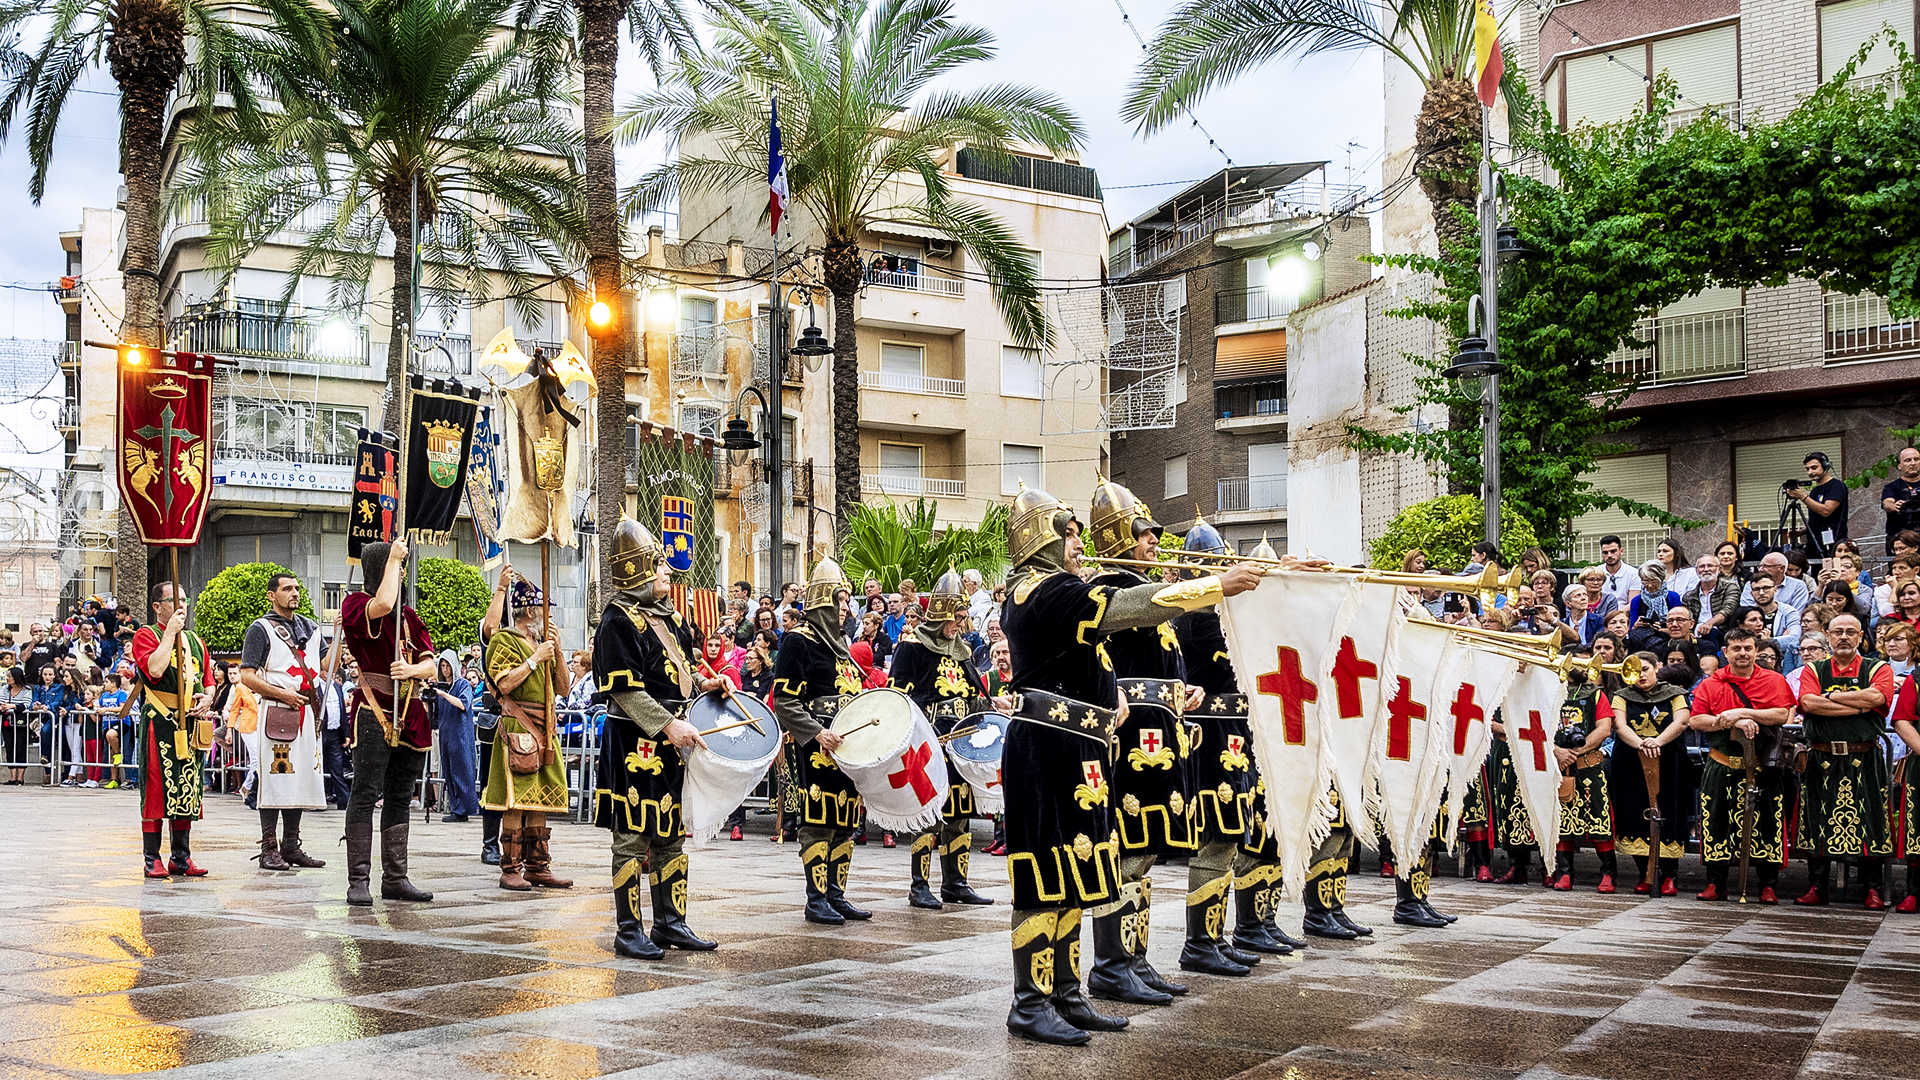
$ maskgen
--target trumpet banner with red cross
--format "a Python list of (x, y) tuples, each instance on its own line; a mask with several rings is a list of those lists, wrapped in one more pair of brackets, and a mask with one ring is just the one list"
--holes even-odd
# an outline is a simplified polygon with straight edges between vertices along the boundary
[(1567, 685), (1553, 668), (1531, 665), (1517, 675), (1501, 706), (1501, 716), (1518, 781), (1518, 787), (1543, 852), (1558, 839), (1561, 806), (1558, 795), (1561, 773), (1554, 751), (1553, 734), (1558, 725), (1561, 706), (1566, 699)]

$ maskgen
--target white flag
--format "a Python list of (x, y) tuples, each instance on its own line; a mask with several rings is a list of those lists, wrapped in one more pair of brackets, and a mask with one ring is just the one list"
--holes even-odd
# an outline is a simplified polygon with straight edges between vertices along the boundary
[(1519, 791), (1533, 823), (1535, 835), (1543, 855), (1558, 841), (1561, 805), (1558, 794), (1561, 773), (1554, 753), (1553, 736), (1558, 727), (1561, 706), (1568, 695), (1566, 685), (1552, 668), (1528, 664), (1527, 669), (1517, 675), (1504, 700), (1501, 711), (1509, 749), (1517, 775)]
[(1284, 882), (1296, 891), (1304, 886), (1306, 858), (1327, 829), (1324, 797), (1329, 781), (1323, 765), (1319, 706), (1327, 684), (1320, 674), (1330, 662), (1332, 625), (1358, 584), (1351, 577), (1325, 573), (1270, 571), (1256, 589), (1227, 599), (1220, 605), (1223, 627), (1240, 686), (1249, 703), (1249, 722), (1254, 752), (1266, 793), (1266, 827), (1276, 841)]
[(1449, 845), (1456, 834), (1466, 792), (1481, 774), (1492, 745), (1492, 715), (1506, 695), (1520, 665), (1514, 660), (1456, 641), (1435, 684), (1434, 706), (1445, 713), (1445, 720), (1438, 730), (1446, 736), (1431, 746), (1428, 782), (1434, 795), (1445, 792)]
[(1330, 763), (1332, 778), (1355, 836), (1368, 847), (1377, 846), (1370, 819), (1378, 809), (1370, 758), (1376, 724), (1384, 717), (1385, 687), (1393, 686), (1398, 665), (1396, 651), (1399, 628), (1407, 621), (1396, 589), (1374, 586), (1354, 588), (1334, 625), (1332, 645), (1321, 672), (1324, 691), (1320, 696), (1323, 753)]
[(1385, 834), (1399, 857), (1400, 876), (1407, 877), (1419, 863), (1418, 853), (1425, 850), (1438, 807), (1439, 791), (1423, 789), (1423, 772), (1430, 770), (1429, 747), (1438, 748), (1444, 741), (1445, 711), (1434, 695), (1437, 676), (1454, 646), (1446, 625), (1411, 618), (1398, 631), (1398, 661), (1391, 687), (1385, 690), (1381, 718), (1375, 726), (1369, 762), (1370, 773), (1377, 782)]

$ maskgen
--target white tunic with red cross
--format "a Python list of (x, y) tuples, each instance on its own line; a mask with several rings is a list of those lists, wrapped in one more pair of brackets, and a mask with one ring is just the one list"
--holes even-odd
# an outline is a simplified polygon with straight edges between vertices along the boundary
[[(300, 729), (294, 740), (284, 742), (267, 738), (267, 707), (276, 703), (262, 696), (258, 706), (258, 716), (249, 739), (256, 775), (257, 806), (262, 809), (318, 810), (327, 808), (322, 756), (313, 708), (303, 707)], [(319, 679), (322, 656), (322, 635), (313, 628), (302, 654), (297, 654), (271, 621), (265, 620), (271, 650), (260, 674), (265, 681), (303, 695)]]

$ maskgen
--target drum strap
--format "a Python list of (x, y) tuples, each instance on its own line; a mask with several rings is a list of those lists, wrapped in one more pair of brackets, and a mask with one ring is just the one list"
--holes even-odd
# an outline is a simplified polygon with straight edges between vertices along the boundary
[(850, 699), (851, 695), (828, 695), (814, 698), (804, 704), (808, 712), (817, 719), (828, 720), (836, 716), (844, 704)]
[(1158, 706), (1177, 714), (1183, 710), (1186, 695), (1184, 683), (1174, 680), (1139, 678), (1124, 678), (1117, 680), (1119, 692), (1125, 697), (1131, 706)]
[(692, 668), (675, 634), (662, 617), (651, 613), (641, 612), (654, 637), (662, 646), (673, 666), (682, 699), (687, 699), (693, 696), (694, 685)]

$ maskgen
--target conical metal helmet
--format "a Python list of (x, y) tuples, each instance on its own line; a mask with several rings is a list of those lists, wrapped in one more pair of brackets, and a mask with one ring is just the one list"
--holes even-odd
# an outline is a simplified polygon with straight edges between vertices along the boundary
[(1279, 555), (1269, 541), (1264, 533), (1261, 540), (1250, 553), (1251, 557), (1259, 559), (1278, 559)]
[(803, 593), (802, 603), (805, 610), (810, 611), (818, 609), (829, 610), (833, 608), (836, 592), (841, 589), (850, 589), (840, 565), (832, 557), (823, 557), (815, 565)]
[(654, 579), (656, 565), (666, 554), (664, 547), (642, 523), (623, 515), (616, 529), (613, 540), (610, 579), (614, 589), (624, 591), (635, 590)]
[(960, 617), (968, 612), (969, 604), (963, 591), (961, 575), (951, 566), (935, 583), (930, 593), (926, 614), (928, 622), (936, 626)]
[(1051, 543), (1066, 539), (1068, 523), (1074, 518), (1072, 508), (1043, 490), (1027, 487), (1023, 480), (1011, 506), (1007, 527), (1009, 557), (1015, 567), (1022, 566)]
[(1091, 502), (1091, 529), (1089, 545), (1095, 557), (1114, 558), (1128, 557), (1138, 537), (1149, 531), (1159, 534), (1161, 526), (1154, 522), (1148, 509), (1126, 486), (1104, 478), (1095, 488)]
[(1184, 538), (1183, 550), (1218, 554), (1227, 553), (1231, 550), (1218, 530), (1196, 514), (1196, 519)]

